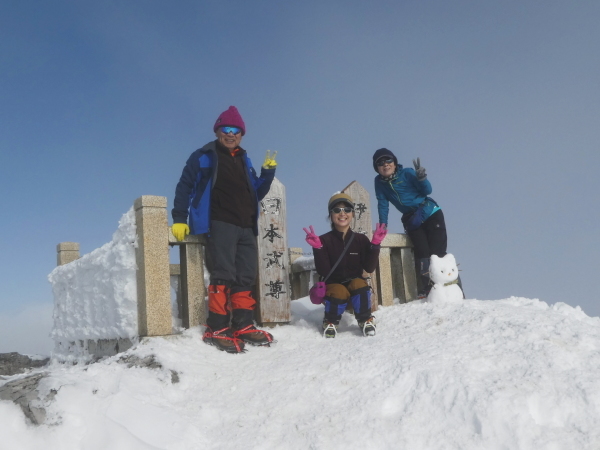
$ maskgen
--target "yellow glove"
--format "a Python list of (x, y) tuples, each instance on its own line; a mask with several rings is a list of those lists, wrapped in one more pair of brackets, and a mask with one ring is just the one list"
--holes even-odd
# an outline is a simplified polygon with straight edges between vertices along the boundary
[(172, 226), (172, 232), (175, 238), (179, 241), (183, 241), (190, 231), (188, 225), (184, 223), (174, 223)]
[(277, 151), (273, 152), (272, 156), (271, 154), (270, 156), (270, 150), (267, 150), (265, 160), (262, 166), (263, 168), (268, 169), (272, 169), (276, 167), (277, 166), (277, 162), (275, 160), (277, 153)]

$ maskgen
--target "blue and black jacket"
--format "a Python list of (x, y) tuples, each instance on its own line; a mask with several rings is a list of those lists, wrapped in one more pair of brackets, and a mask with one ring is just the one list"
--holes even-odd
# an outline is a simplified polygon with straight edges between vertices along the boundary
[[(194, 152), (188, 159), (176, 188), (172, 217), (174, 223), (187, 223), (189, 214), (189, 220), (190, 234), (202, 234), (210, 232), (211, 192), (218, 175), (217, 141), (215, 140)], [(269, 169), (261, 168), (261, 174), (259, 178), (250, 160), (244, 150), (243, 159), (246, 168), (247, 180), (250, 190), (256, 197), (257, 209), (253, 228), (254, 234), (258, 236), (257, 219), (259, 215), (259, 208), (260, 202), (268, 192), (275, 175), (275, 169)]]
[(375, 191), (378, 204), (379, 223), (388, 224), (389, 205), (390, 201), (402, 214), (409, 214), (415, 211), (422, 203), (425, 219), (429, 217), (438, 210), (441, 209), (435, 201), (428, 196), (432, 191), (431, 185), (427, 178), (421, 181), (418, 180), (414, 169), (410, 168), (404, 168), (399, 164), (395, 173), (390, 178), (384, 178), (380, 175), (375, 176)]

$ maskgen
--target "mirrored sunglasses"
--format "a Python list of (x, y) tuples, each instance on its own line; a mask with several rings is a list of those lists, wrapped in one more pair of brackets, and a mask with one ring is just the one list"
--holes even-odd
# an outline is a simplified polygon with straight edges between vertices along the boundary
[(377, 161), (377, 166), (381, 167), (382, 166), (386, 164), (390, 164), (394, 163), (394, 160), (391, 158), (382, 158)]
[(349, 207), (335, 207), (331, 209), (331, 211), (337, 214), (341, 213), (343, 211), (348, 214), (353, 211), (353, 208)]
[(225, 127), (221, 127), (221, 131), (225, 134), (233, 133), (235, 135), (240, 133), (241, 132), (241, 128), (237, 127), (223, 126)]

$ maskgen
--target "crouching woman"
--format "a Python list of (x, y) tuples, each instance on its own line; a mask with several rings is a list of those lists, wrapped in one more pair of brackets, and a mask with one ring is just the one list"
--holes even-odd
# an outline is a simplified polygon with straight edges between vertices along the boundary
[(364, 336), (375, 336), (375, 323), (371, 311), (371, 290), (363, 276), (364, 272), (371, 273), (377, 268), (380, 249), (380, 244), (387, 232), (385, 226), (378, 224), (371, 242), (364, 234), (354, 232), (351, 228), (351, 223), (354, 217), (354, 202), (350, 196), (342, 193), (332, 196), (327, 204), (332, 231), (317, 237), (311, 225), (310, 230), (304, 229), (307, 234), (306, 240), (313, 248), (314, 259), (317, 273), (326, 284), (326, 293), (324, 299), (325, 313), (323, 323), (324, 337), (334, 338), (342, 315), (350, 303), (356, 319)]

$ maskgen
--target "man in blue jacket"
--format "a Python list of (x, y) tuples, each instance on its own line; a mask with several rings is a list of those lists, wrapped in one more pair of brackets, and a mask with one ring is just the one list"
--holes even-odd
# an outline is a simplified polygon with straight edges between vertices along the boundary
[(254, 312), (256, 302), (252, 295), (258, 270), (257, 227), (260, 200), (267, 194), (275, 174), (275, 155), (271, 156), (268, 152), (258, 177), (246, 152), (240, 145), (242, 138), (245, 134), (245, 125), (236, 107), (232, 105), (218, 117), (213, 128), (217, 139), (192, 153), (187, 162), (177, 185), (172, 213), (173, 221), (172, 231), (177, 240), (183, 240), (187, 234), (205, 234), (207, 238), (207, 267), (210, 273), (210, 284), (208, 288), (208, 302), (209, 310), (206, 330), (202, 340), (220, 349), (232, 353), (244, 352), (244, 343), (255, 345), (268, 345), (274, 340), (272, 335), (254, 326)]

